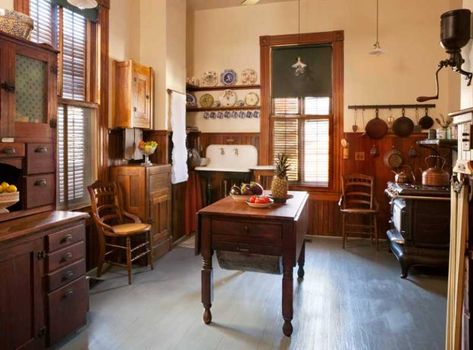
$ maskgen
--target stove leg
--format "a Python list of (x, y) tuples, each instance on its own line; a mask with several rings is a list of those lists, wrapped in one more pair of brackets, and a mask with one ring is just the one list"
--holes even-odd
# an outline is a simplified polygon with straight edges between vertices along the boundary
[(400, 262), (401, 266), (401, 272), (400, 277), (404, 279), (408, 277), (408, 271), (409, 267), (405, 262), (404, 264), (401, 260)]

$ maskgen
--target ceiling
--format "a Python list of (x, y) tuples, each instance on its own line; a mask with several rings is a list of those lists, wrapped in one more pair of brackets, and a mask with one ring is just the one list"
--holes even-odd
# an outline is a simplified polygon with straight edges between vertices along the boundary
[[(240, 6), (242, 0), (187, 0), (188, 11), (189, 10), (193, 11), (200, 10), (220, 8)], [(288, 1), (297, 1), (295, 0), (260, 0), (259, 4), (263, 4), (270, 3)]]

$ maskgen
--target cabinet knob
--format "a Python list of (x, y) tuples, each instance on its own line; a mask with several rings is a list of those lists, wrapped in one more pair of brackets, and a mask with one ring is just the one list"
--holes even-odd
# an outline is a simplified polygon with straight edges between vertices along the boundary
[(146, 95), (146, 99), (150, 99), (150, 95)]
[(133, 107), (133, 111), (136, 112), (137, 111), (137, 107)]
[(0, 85), (0, 87), (1, 89), (11, 93), (15, 92), (15, 86), (12, 84), (6, 83), (8, 82), (2, 82)]
[(34, 184), (34, 186), (43, 187), (44, 187), (48, 184), (47, 183), (46, 179), (41, 179), (37, 180)]
[(64, 274), (62, 279), (63, 281), (67, 281), (71, 279), (73, 276), (74, 278), (74, 272), (70, 270), (68, 271)]
[(247, 232), (249, 231), (249, 228), (246, 224), (244, 227), (244, 231)]
[(35, 149), (35, 153), (47, 153), (48, 150), (47, 147), (42, 146), (40, 147), (39, 147)]
[(73, 295), (74, 291), (73, 293), (73, 289), (68, 289), (63, 295), (64, 298), (67, 298)]
[(72, 238), (73, 238), (71, 234), (67, 234), (63, 237), (62, 242), (65, 243), (66, 243), (72, 240)]
[(6, 147), (3, 149), (3, 153), (8, 154), (14, 154), (16, 153), (16, 149), (13, 147)]
[(72, 252), (67, 252), (65, 255), (64, 253), (63, 260), (64, 261), (70, 260), (73, 256)]

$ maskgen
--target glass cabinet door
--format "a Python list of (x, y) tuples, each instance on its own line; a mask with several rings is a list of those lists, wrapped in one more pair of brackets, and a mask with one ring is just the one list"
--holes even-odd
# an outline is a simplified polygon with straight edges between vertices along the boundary
[(47, 102), (48, 80), (47, 72), (48, 66), (47, 62), (18, 54), (17, 53), (16, 58), (15, 84), (16, 112), (15, 121), (22, 123), (30, 123), (39, 124), (48, 122)]

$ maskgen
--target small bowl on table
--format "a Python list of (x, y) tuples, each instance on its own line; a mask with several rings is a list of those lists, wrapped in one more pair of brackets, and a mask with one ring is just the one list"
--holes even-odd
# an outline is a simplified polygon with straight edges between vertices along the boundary
[(274, 203), (274, 200), (270, 198), (268, 203), (252, 203), (248, 200), (247, 199), (246, 204), (253, 208), (257, 208), (262, 209), (271, 207)]
[(245, 202), (253, 195), (234, 195), (232, 194), (230, 195), (234, 201), (239, 202)]
[(18, 190), (17, 192), (12, 192), (10, 193), (6, 192), (4, 193), (0, 193), (0, 214), (4, 213), (8, 213), (10, 212), (6, 209), (9, 207), (17, 203), (20, 198)]

